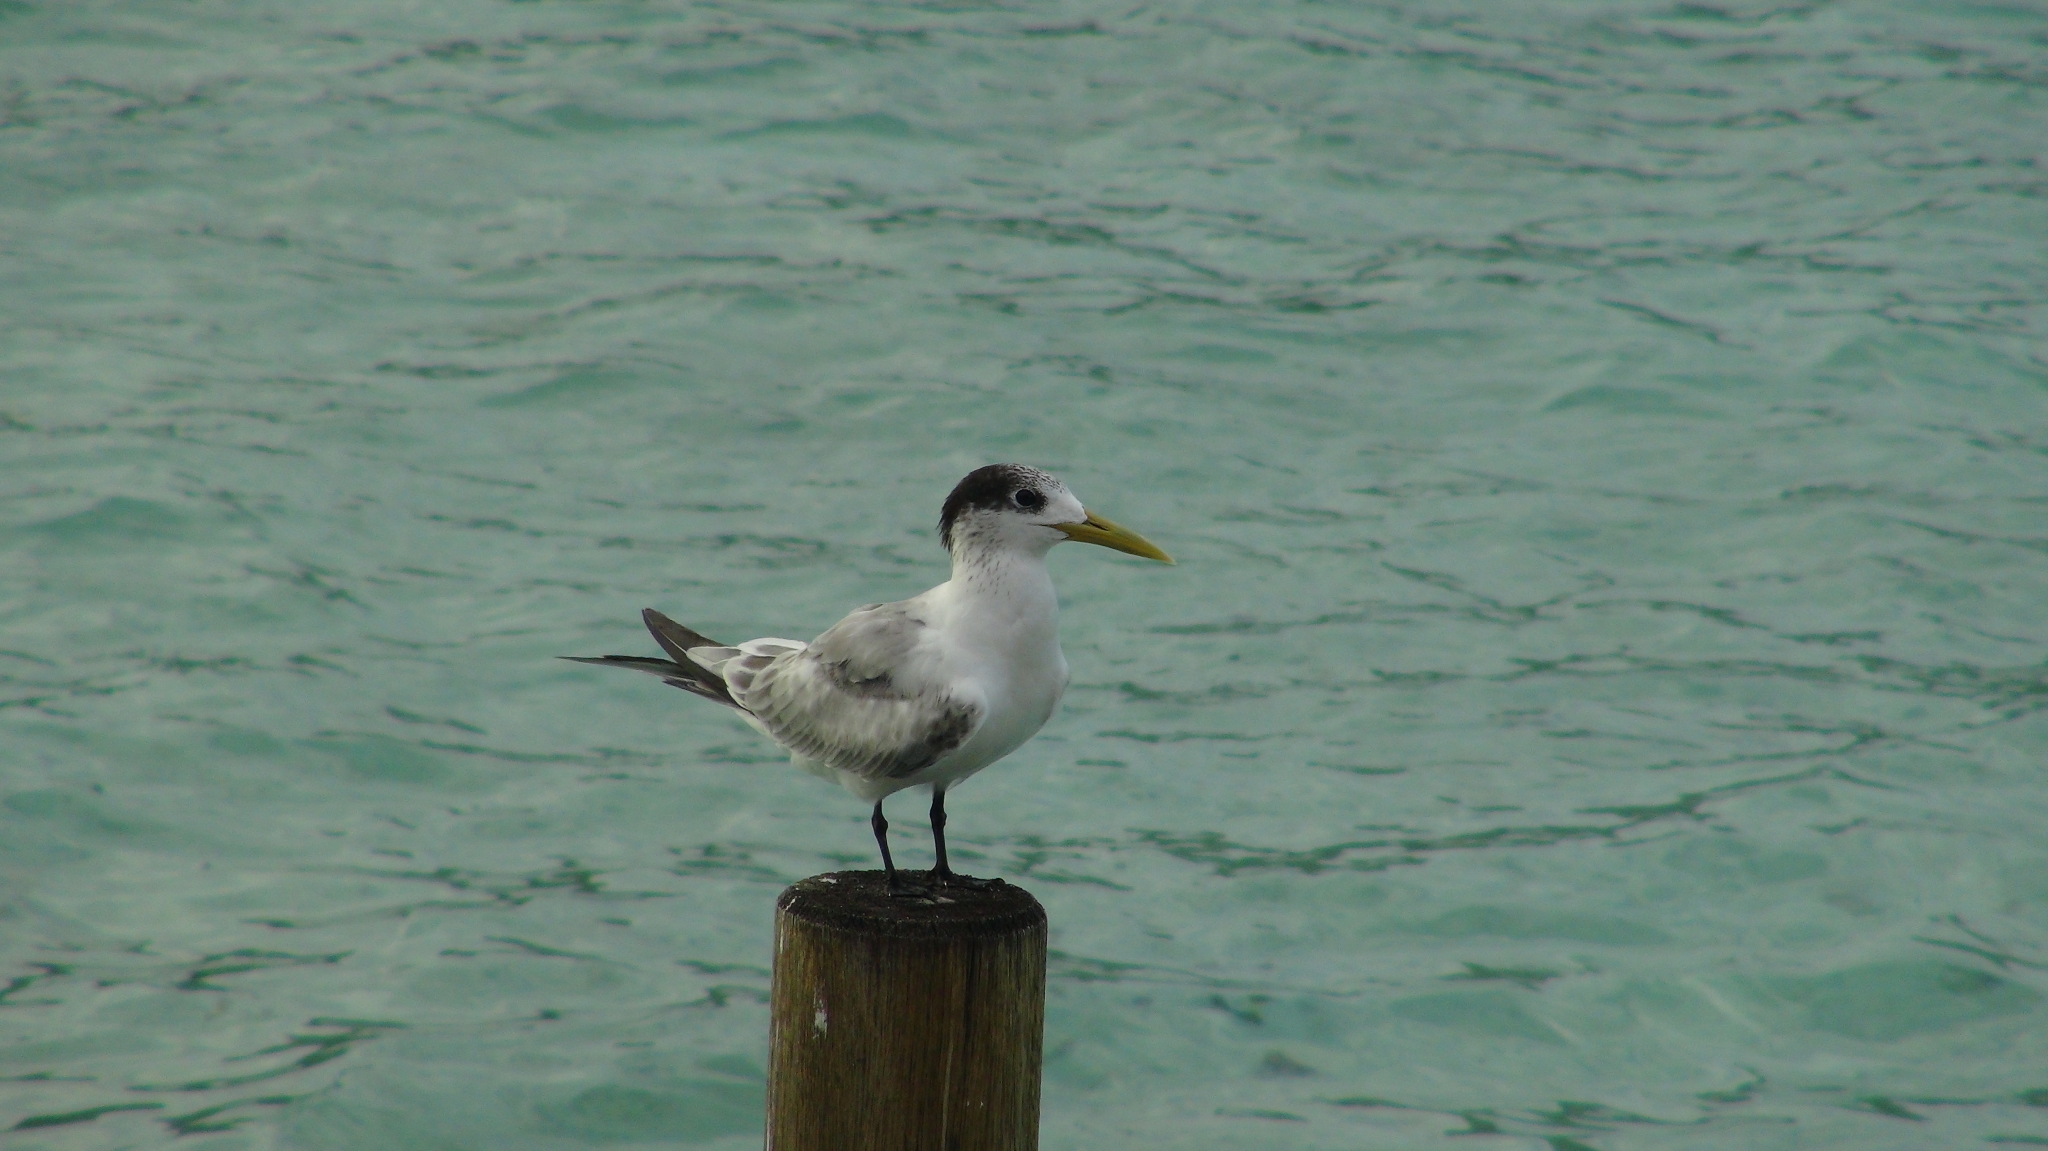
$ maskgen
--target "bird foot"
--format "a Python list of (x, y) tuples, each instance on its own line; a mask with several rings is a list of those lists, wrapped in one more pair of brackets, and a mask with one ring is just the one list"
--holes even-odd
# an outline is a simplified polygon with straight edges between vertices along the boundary
[(937, 884), (926, 884), (914, 883), (901, 877), (901, 873), (891, 872), (888, 877), (886, 891), (892, 899), (929, 899)]
[(934, 870), (932, 883), (934, 887), (948, 887), (974, 891), (983, 891), (1004, 885), (1005, 881), (1000, 878), (979, 878), (957, 874), (949, 870)]

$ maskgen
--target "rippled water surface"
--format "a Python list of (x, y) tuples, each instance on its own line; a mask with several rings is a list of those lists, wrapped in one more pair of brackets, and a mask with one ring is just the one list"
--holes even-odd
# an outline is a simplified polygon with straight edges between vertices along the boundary
[[(907, 597), (944, 577), (932, 523), (952, 481), (990, 460), (1032, 461), (1178, 555), (1172, 570), (1081, 547), (1054, 553), (1074, 687), (1041, 737), (955, 795), (953, 834), (970, 869), (1027, 884), (1053, 916), (1044, 1145), (1052, 1149), (1937, 1148), (2048, 1143), (2048, 170), (2048, 9), (2036, 2), (1007, 4), (0, 0), (0, 1139), (11, 1151), (758, 1146), (772, 898), (795, 877), (873, 859), (862, 805), (794, 770), (730, 716), (647, 680), (551, 657), (652, 649), (636, 613), (654, 605), (715, 636), (814, 635), (854, 604)], [(895, 803), (903, 859), (928, 861), (917, 796)]]

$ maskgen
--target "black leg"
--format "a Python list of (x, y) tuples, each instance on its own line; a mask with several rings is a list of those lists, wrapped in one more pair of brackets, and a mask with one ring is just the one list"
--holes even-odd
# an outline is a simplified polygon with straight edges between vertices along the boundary
[(978, 890), (986, 888), (1001, 880), (986, 880), (954, 874), (949, 867), (944, 835), (947, 818), (944, 805), (945, 790), (935, 786), (933, 790), (933, 801), (930, 814), (937, 863), (933, 875), (935, 885), (961, 887)]
[(894, 865), (887, 839), (888, 825), (883, 813), (882, 801), (878, 799), (873, 808), (871, 824), (885, 866), (887, 890), (892, 896), (913, 896), (925, 894), (922, 890), (904, 883)]
[(887, 839), (888, 825), (883, 812), (882, 802), (878, 800), (873, 807), (871, 825), (883, 860), (890, 885), (895, 887), (896, 877), (893, 862)]

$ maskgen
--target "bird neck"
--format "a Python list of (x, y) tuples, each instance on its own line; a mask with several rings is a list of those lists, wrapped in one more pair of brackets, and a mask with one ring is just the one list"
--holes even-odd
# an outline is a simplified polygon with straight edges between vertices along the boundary
[(954, 556), (952, 577), (946, 586), (949, 597), (969, 615), (991, 621), (1002, 620), (1002, 628), (1044, 631), (1056, 642), (1058, 599), (1043, 556), (1011, 549), (962, 550)]

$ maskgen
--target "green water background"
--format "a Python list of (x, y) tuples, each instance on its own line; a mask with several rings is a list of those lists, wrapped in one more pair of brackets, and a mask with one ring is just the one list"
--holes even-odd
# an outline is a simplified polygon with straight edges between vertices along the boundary
[[(2048, 349), (2048, 10), (2037, 3), (735, 3), (5, 2), (0, 18), (0, 1141), (10, 1150), (758, 1147), (771, 900), (797, 876), (873, 860), (862, 805), (790, 769), (744, 726), (653, 681), (557, 662), (553, 655), (653, 651), (635, 617), (653, 605), (719, 638), (816, 634), (854, 604), (907, 597), (944, 577), (932, 522), (952, 481), (994, 459), (1038, 463), (1182, 560), (1170, 570), (1079, 547), (1054, 553), (1074, 687), (1043, 735), (954, 796), (952, 836), (969, 869), (1027, 884), (1053, 919), (1045, 1107), (1047, 1149), (1950, 1148), (2048, 1142)], [(915, 796), (894, 812), (903, 860), (927, 861)]]

